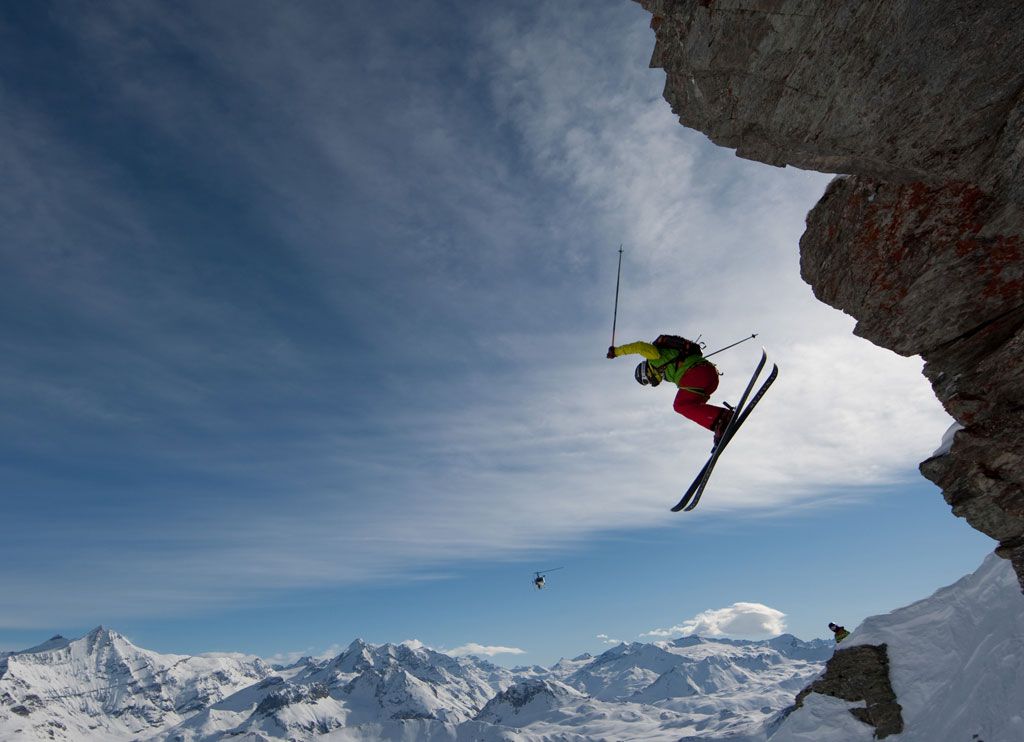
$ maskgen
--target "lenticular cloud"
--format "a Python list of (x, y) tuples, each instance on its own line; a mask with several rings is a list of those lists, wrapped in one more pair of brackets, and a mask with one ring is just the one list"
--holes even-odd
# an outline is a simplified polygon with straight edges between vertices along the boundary
[(676, 626), (666, 629), (655, 629), (642, 635), (663, 637), (694, 634), (706, 636), (770, 637), (784, 633), (786, 628), (784, 613), (759, 603), (738, 602), (729, 607), (704, 611)]

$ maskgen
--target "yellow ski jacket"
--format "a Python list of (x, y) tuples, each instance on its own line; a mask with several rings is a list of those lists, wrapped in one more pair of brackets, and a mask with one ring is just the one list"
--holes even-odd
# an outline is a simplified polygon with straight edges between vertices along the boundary
[(659, 348), (651, 343), (640, 341), (614, 347), (615, 357), (637, 354), (642, 356), (649, 361), (651, 366), (665, 378), (676, 384), (689, 369), (702, 362), (708, 363), (699, 352), (692, 353), (680, 359), (680, 351), (675, 349)]

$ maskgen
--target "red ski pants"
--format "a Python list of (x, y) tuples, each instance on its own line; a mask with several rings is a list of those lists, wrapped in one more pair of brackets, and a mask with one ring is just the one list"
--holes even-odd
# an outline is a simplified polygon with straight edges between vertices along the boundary
[(677, 383), (678, 389), (673, 406), (676, 412), (706, 428), (712, 429), (716, 418), (724, 408), (708, 404), (707, 400), (720, 384), (717, 369), (710, 363), (701, 363), (687, 370)]

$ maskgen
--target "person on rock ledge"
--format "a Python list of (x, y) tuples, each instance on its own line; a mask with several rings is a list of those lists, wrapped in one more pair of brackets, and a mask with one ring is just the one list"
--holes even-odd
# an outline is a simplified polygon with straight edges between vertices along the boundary
[(610, 359), (625, 355), (637, 354), (646, 358), (636, 367), (634, 375), (638, 383), (655, 387), (664, 379), (668, 379), (678, 387), (673, 405), (675, 412), (712, 431), (714, 435), (714, 446), (719, 443), (733, 415), (733, 408), (710, 405), (708, 400), (719, 384), (719, 374), (713, 363), (704, 358), (699, 344), (681, 337), (672, 335), (661, 335), (651, 343), (640, 341), (618, 346), (610, 346), (606, 357)]
[(834, 633), (836, 645), (844, 639), (851, 633), (843, 627), (831, 622), (827, 626)]

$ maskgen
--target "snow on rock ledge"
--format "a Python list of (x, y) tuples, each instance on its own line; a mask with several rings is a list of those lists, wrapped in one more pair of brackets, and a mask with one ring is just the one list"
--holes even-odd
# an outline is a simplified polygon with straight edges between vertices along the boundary
[(890, 681), (887, 644), (855, 646), (837, 650), (827, 665), (825, 674), (797, 696), (796, 708), (800, 708), (808, 694), (821, 694), (852, 702), (863, 702), (863, 706), (852, 707), (849, 712), (857, 719), (874, 728), (874, 736), (879, 739), (901, 732), (904, 725), (901, 707), (897, 700)]
[[(891, 686), (902, 709), (903, 732), (889, 737), (889, 742), (933, 742), (937, 740), (982, 740), (992, 742), (1024, 739), (1024, 597), (1014, 588), (1017, 577), (1009, 564), (990, 554), (976, 572), (918, 602), (885, 615), (869, 618), (846, 639), (836, 656), (870, 647), (887, 646)], [(844, 701), (812, 692), (802, 707), (793, 711), (771, 738), (771, 742), (790, 742), (813, 739), (817, 742), (844, 742), (872, 738), (873, 727), (852, 720), (861, 710)], [(823, 680), (837, 672), (835, 658), (827, 666)], [(813, 728), (817, 736), (805, 736)]]

